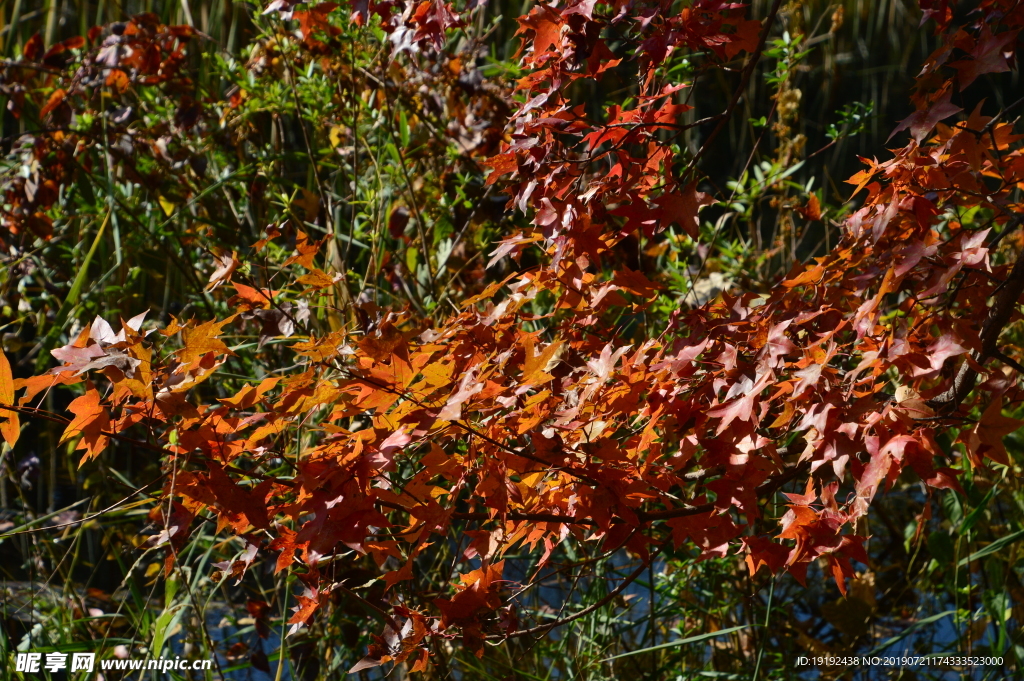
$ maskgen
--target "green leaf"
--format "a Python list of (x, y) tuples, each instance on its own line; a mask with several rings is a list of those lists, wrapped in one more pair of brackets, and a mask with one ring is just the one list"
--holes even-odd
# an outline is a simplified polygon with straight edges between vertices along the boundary
[[(154, 635), (153, 644), (150, 649), (153, 657), (159, 657), (162, 651), (164, 644), (177, 623), (180, 619), (184, 609), (184, 604), (176, 604), (164, 610), (158, 617), (154, 626)], [(168, 588), (173, 581), (168, 580)]]
[(954, 526), (959, 526), (964, 517), (962, 504), (958, 495), (952, 494), (940, 495), (940, 503), (946, 516)]
[(397, 148), (393, 143), (389, 142), (386, 146), (386, 150), (392, 158), (396, 165), (400, 167), (402, 166), (402, 161), (401, 156)]
[(399, 112), (399, 130), (400, 138), (403, 148), (408, 149), (410, 142), (410, 131), (406, 114), (404, 110)]
[(959, 531), (960, 534), (965, 534), (971, 530), (985, 511), (994, 494), (996, 487), (992, 487), (984, 496), (976, 506), (964, 519), (960, 526)]

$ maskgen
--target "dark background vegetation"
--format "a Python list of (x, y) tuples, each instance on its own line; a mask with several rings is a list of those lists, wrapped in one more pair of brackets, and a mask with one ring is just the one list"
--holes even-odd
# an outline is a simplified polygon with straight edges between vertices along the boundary
[[(492, 1), (450, 39), (451, 60), (409, 51), (389, 62), (390, 41), (379, 29), (352, 25), (345, 7), (330, 14), (338, 32), (325, 55), (299, 43), (290, 24), (253, 3), (224, 1), (4, 0), (0, 4), (0, 147), (7, 214), (27, 182), (58, 187), (50, 198), (32, 197), (50, 225), (6, 222), (0, 276), (0, 334), (18, 377), (49, 368), (51, 349), (69, 342), (98, 315), (112, 322), (147, 310), (155, 323), (197, 315), (223, 317), (231, 312), (230, 293), (206, 286), (218, 258), (247, 253), (271, 225), (297, 221), (318, 238), (331, 235), (330, 265), (346, 275), (334, 308), (313, 313), (324, 330), (358, 322), (340, 313), (348, 299), (411, 308), (433, 318), (504, 271), (483, 269), (491, 244), (516, 218), (494, 188), (485, 188), (480, 162), (496, 151), (509, 112), (508, 83), (517, 76), (515, 19), (530, 3)], [(788, 577), (750, 576), (740, 555), (698, 562), (689, 554), (668, 555), (611, 606), (543, 638), (502, 644), (479, 659), (457, 647), (435, 649), (433, 678), (489, 679), (1022, 678), (1024, 610), (1021, 467), (1024, 437), (1013, 433), (1005, 440), (1013, 465), (1001, 478), (982, 473), (965, 483), (966, 495), (927, 496), (922, 483), (905, 479), (875, 503), (866, 533), (871, 560), (843, 599), (831, 581), (813, 573), (805, 588)], [(239, 585), (210, 577), (241, 548), (203, 526), (190, 538), (188, 588), (162, 577), (163, 559), (142, 544), (161, 463), (154, 453), (115, 443), (100, 459), (79, 469), (77, 454), (58, 442), (60, 425), (35, 421), (0, 465), (0, 650), (134, 649), (167, 639), (177, 654), (209, 655), (211, 645), (230, 678), (339, 679), (363, 654), (376, 623), (342, 596), (310, 629), (281, 641), (296, 585), (259, 563)], [(852, 206), (847, 178), (862, 167), (857, 156), (885, 158), (889, 132), (910, 112), (913, 77), (936, 44), (915, 3), (897, 0), (786, 3), (740, 109), (702, 163), (704, 190), (731, 201), (707, 212), (700, 246), (679, 238), (633, 245), (639, 265), (669, 286), (659, 304), (667, 312), (733, 286), (768, 287), (794, 263), (822, 253)], [(90, 84), (63, 120), (39, 117), (44, 76), (13, 67), (37, 33), (46, 47), (101, 26), (116, 25), (141, 12), (154, 12), (158, 23), (196, 28), (177, 72), (115, 94), (105, 83)], [(625, 563), (598, 559), (584, 579), (572, 582), (563, 568), (592, 557), (562, 551), (533, 600), (550, 614), (599, 600)], [(1004, 665), (969, 669), (798, 668), (798, 656), (944, 653), (1003, 657)], [(232, 341), (236, 353), (208, 398), (232, 394), (234, 384), (272, 371), (284, 327), (266, 329), (253, 319)], [(691, 121), (721, 111), (737, 80), (737, 68), (693, 85)], [(968, 112), (983, 95), (989, 115), (1019, 93), (1018, 71), (987, 79), (973, 101), (959, 102)], [(415, 589), (441, 590), (457, 546), (440, 544), (422, 563)], [(632, 96), (634, 84), (613, 74), (586, 97), (595, 105)], [(262, 255), (270, 269), (244, 274), (273, 285), (274, 267), (292, 251), (272, 244)], [(269, 602), (271, 635), (261, 639), (247, 600)], [(795, 211), (814, 194), (825, 212), (824, 222), (805, 222)], [(54, 73), (72, 74), (84, 57), (70, 51), (53, 62)], [(62, 148), (54, 129), (81, 130), (78, 150)], [(32, 156), (40, 144), (62, 158), (51, 167)], [(710, 129), (688, 130), (686, 145), (695, 151)], [(728, 633), (673, 647), (658, 645), (729, 629)], [(68, 398), (56, 393), (43, 406), (59, 411)], [(748, 12), (761, 19), (769, 2), (755, 0)], [(373, 573), (354, 569), (350, 583), (365, 583)], [(367, 587), (368, 599), (381, 597), (380, 583)], [(101, 520), (83, 519), (117, 503)]]

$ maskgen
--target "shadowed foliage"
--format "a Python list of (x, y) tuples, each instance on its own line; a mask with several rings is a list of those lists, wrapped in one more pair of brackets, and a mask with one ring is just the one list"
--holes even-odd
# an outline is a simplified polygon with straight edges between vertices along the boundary
[[(0, 410), (0, 644), (12, 671), (18, 653), (95, 652), (105, 679), (165, 676), (111, 664), (168, 657), (214, 661), (211, 670), (171, 670), (170, 678), (680, 679), (1017, 678), (1024, 658), (1021, 401), (1024, 187), (1018, 65), (1024, 9), (1017, 3), (753, 1), (411, 2), (95, 2), (0, 3), (0, 189)], [(41, 678), (87, 678), (78, 672), (40, 669)]]

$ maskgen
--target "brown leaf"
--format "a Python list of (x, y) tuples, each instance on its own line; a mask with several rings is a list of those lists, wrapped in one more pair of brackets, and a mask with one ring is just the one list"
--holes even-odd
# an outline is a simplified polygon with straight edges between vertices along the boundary
[(216, 268), (210, 277), (206, 290), (212, 290), (221, 284), (230, 281), (233, 274), (239, 267), (241, 263), (238, 259), (236, 250), (229, 253), (225, 252), (215, 255), (215, 260)]

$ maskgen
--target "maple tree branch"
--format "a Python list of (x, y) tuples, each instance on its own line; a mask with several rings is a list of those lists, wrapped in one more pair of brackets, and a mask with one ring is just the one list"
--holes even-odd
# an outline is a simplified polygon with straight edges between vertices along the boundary
[(264, 289), (250, 276), (237, 273), (232, 277), (240, 279), (244, 283), (252, 288), (275, 310), (279, 312), (287, 318), (298, 329), (302, 329), (308, 337), (308, 328), (306, 324), (300, 322), (288, 311), (282, 308), (267, 291), (272, 291), (272, 289)]
[(523, 629), (504, 634), (488, 635), (484, 639), (502, 641), (514, 638), (544, 633), (552, 629), (585, 616), (604, 606), (616, 597), (647, 570), (649, 566), (661, 551), (660, 546), (614, 589), (601, 599), (580, 611), (569, 616), (544, 624), (527, 629)]
[[(509, 512), (504, 514), (492, 515), (486, 512), (454, 512), (450, 515), (453, 519), (483, 521), (493, 520), (539, 522), (550, 522), (566, 524), (595, 526), (599, 524), (591, 518), (539, 512)], [(702, 514), (715, 510), (715, 503), (709, 502), (704, 504), (694, 505), (686, 504), (668, 509), (649, 511), (635, 511), (636, 517), (644, 523)], [(776, 477), (768, 479), (756, 489), (756, 495), (760, 498), (772, 494), (784, 485), (804, 473), (810, 466), (809, 460), (786, 469)], [(723, 467), (714, 467), (707, 469), (702, 469), (688, 474), (693, 481), (702, 480), (722, 472)], [(397, 510), (410, 510), (398, 504), (377, 499), (376, 504)], [(611, 518), (611, 524), (621, 524), (627, 522), (620, 517)]]
[(760, 485), (757, 489), (758, 496), (766, 496), (774, 493), (779, 490), (782, 486), (795, 479), (810, 469), (812, 461), (808, 459), (789, 468), (783, 473), (775, 478), (771, 478)]
[[(1020, 254), (1008, 276), (997, 290), (996, 299), (980, 332), (981, 349), (974, 358), (980, 366), (987, 360), (1000, 354), (997, 346), (998, 339), (1003, 329), (1009, 322), (1020, 298), (1024, 291), (1024, 254)], [(973, 389), (977, 378), (977, 373), (970, 365), (970, 361), (963, 361), (952, 385), (943, 393), (928, 401), (929, 406), (950, 411), (954, 410)]]
[[(137, 489), (127, 496), (104, 509), (89, 515), (84, 516), (78, 519), (55, 525), (49, 525), (41, 527), (7, 532), (0, 535), (0, 539), (19, 535), (30, 534), (69, 527), (78, 524), (84, 523), (104, 515), (116, 509), (136, 495), (152, 486), (161, 480), (158, 478)], [(75, 506), (81, 504), (84, 499), (52, 514), (55, 516), (61, 513), (69, 511)], [(38, 520), (29, 522), (38, 522)]]
[[(541, 522), (595, 526), (599, 524), (591, 518), (539, 512), (512, 512), (494, 516), (485, 512), (453, 512), (451, 518), (461, 520), (487, 521), (491, 520)], [(644, 523), (702, 514), (713, 511), (716, 507), (715, 503), (709, 502), (698, 505), (685, 504), (674, 508), (652, 511), (635, 511), (636, 518)], [(758, 497), (769, 495), (800, 474), (808, 467), (810, 462), (806, 461), (763, 483), (756, 490)], [(0, 404), (0, 409), (29, 414), (66, 425), (71, 421), (36, 408)], [(116, 433), (103, 431), (103, 435), (152, 451), (167, 454), (174, 453), (164, 448)], [(724, 472), (723, 465), (689, 472), (682, 476), (684, 480), (699, 482)], [(548, 467), (552, 464), (507, 447), (460, 422), (453, 422), (508, 452), (536, 461)], [(294, 488), (296, 483), (252, 471), (246, 471), (227, 464), (224, 469), (243, 475), (263, 480), (272, 479), (283, 486)], [(407, 512), (411, 510), (401, 505), (377, 499), (376, 503), (384, 507)], [(611, 519), (611, 524), (620, 524), (626, 521), (620, 517)], [(583, 477), (570, 470), (566, 470), (578, 477)], [(363, 379), (374, 383), (371, 379)]]
[(993, 130), (994, 126), (999, 123), (1004, 115), (1018, 106), (1024, 103), (1024, 97), (1023, 97), (1004, 107), (986, 124), (982, 130), (976, 133), (979, 137)]
[[(720, 219), (716, 224), (708, 250), (702, 259), (696, 274), (688, 274), (690, 288), (683, 298), (684, 302), (693, 291), (697, 280), (699, 279), (705, 268), (725, 222)], [(746, 174), (754, 160), (758, 149), (769, 127), (767, 121), (771, 120), (775, 113), (779, 102), (775, 100), (772, 105), (766, 117), (766, 123), (752, 147), (742, 172), (740, 173), (741, 177)], [(739, 190), (738, 184), (733, 190), (729, 198), (728, 203), (732, 202)]]
[(50, 67), (34, 62), (20, 62), (7, 59), (0, 59), (0, 64), (4, 69), (11, 68), (17, 69), (22, 68), (50, 74), (62, 74), (61, 70), (56, 68)]
[(581, 175), (586, 172), (586, 167), (593, 162), (617, 151), (627, 144), (636, 142), (629, 139), (630, 134), (637, 130), (650, 127), (670, 129), (675, 131), (675, 139), (681, 133), (709, 122), (717, 120), (727, 115), (723, 112), (686, 124), (675, 124), (659, 122), (613, 123), (593, 126), (595, 131), (622, 128), (630, 128), (624, 137), (610, 147), (594, 155), (594, 148), (588, 154), (586, 158), (576, 159), (557, 159), (559, 163), (582, 164), (586, 166), (580, 171)]
[(1024, 375), (1024, 365), (1018, 362), (1001, 351), (996, 350), (992, 356), (1000, 361), (1016, 370), (1020, 374)]
[[(34, 407), (27, 407), (19, 405), (14, 405), (0, 404), (0, 411), (11, 411), (16, 413), (37, 416), (47, 420), (65, 425), (71, 424), (71, 419), (58, 416), (44, 410)], [(101, 434), (107, 435), (106, 432)]]
[(690, 482), (702, 482), (708, 478), (711, 477), (724, 474), (727, 466), (721, 465), (708, 468), (703, 468), (685, 473), (681, 476), (683, 480)]
[(594, 526), (598, 524), (590, 518), (580, 518), (573, 516), (550, 513), (518, 513), (514, 512), (492, 516), (485, 512), (452, 512), (451, 518), (459, 520), (475, 520), (479, 521), (496, 520), (539, 522), (548, 522)]
[[(552, 470), (563, 471), (583, 481), (595, 486), (599, 485), (598, 481), (590, 476), (575, 469), (563, 467), (544, 460), (521, 449), (515, 449), (494, 439), (461, 420), (451, 420), (450, 423), (508, 453), (525, 458), (540, 464)], [(381, 383), (369, 377), (361, 375), (347, 368), (337, 367), (351, 377), (363, 381), (381, 389), (406, 399), (423, 408), (429, 408), (425, 404), (404, 392), (393, 387)]]
[(741, 80), (724, 112), (720, 116), (719, 122), (706, 139), (687, 165), (687, 171), (695, 167), (697, 163), (728, 123), (741, 97), (747, 86), (755, 68), (762, 56), (767, 39), (781, 5), (781, 0), (774, 0), (767, 16), (759, 38), (758, 44), (741, 74)]
[[(100, 430), (100, 434), (114, 440), (128, 444), (160, 454), (173, 455), (178, 453), (169, 449), (140, 440), (116, 432)], [(55, 415), (40, 408), (10, 405), (0, 405), (0, 411), (11, 411), (37, 417), (67, 426), (73, 421), (67, 418)], [(227, 463), (223, 469), (242, 475), (264, 480), (273, 480), (276, 484), (294, 489), (298, 487), (296, 483), (279, 477), (241, 469)], [(157, 481), (146, 484), (147, 488)]]
[(612, 123), (600, 126), (605, 129), (612, 128), (630, 128), (630, 131), (637, 129), (648, 127), (664, 128), (669, 129), (676, 130), (681, 132), (717, 119), (723, 114), (716, 115), (703, 118), (691, 123), (683, 124), (676, 124), (656, 121), (644, 122)]
[[(659, 511), (638, 512), (637, 517), (644, 521), (661, 520), (700, 514), (714, 510), (717, 506), (711, 502), (695, 506), (688, 505)], [(772, 494), (784, 485), (804, 473), (810, 466), (810, 459), (787, 469), (776, 477), (770, 478), (757, 487), (755, 491), (758, 498)]]
[(352, 598), (365, 608), (367, 608), (381, 617), (387, 626), (391, 627), (393, 631), (397, 633), (401, 632), (401, 628), (389, 613), (368, 600), (360, 596), (340, 582), (335, 586), (348, 596)]
[(715, 504), (711, 502), (707, 503), (698, 505), (692, 505), (686, 504), (682, 506), (657, 511), (637, 512), (637, 517), (642, 521), (647, 522), (701, 514), (715, 510)]

